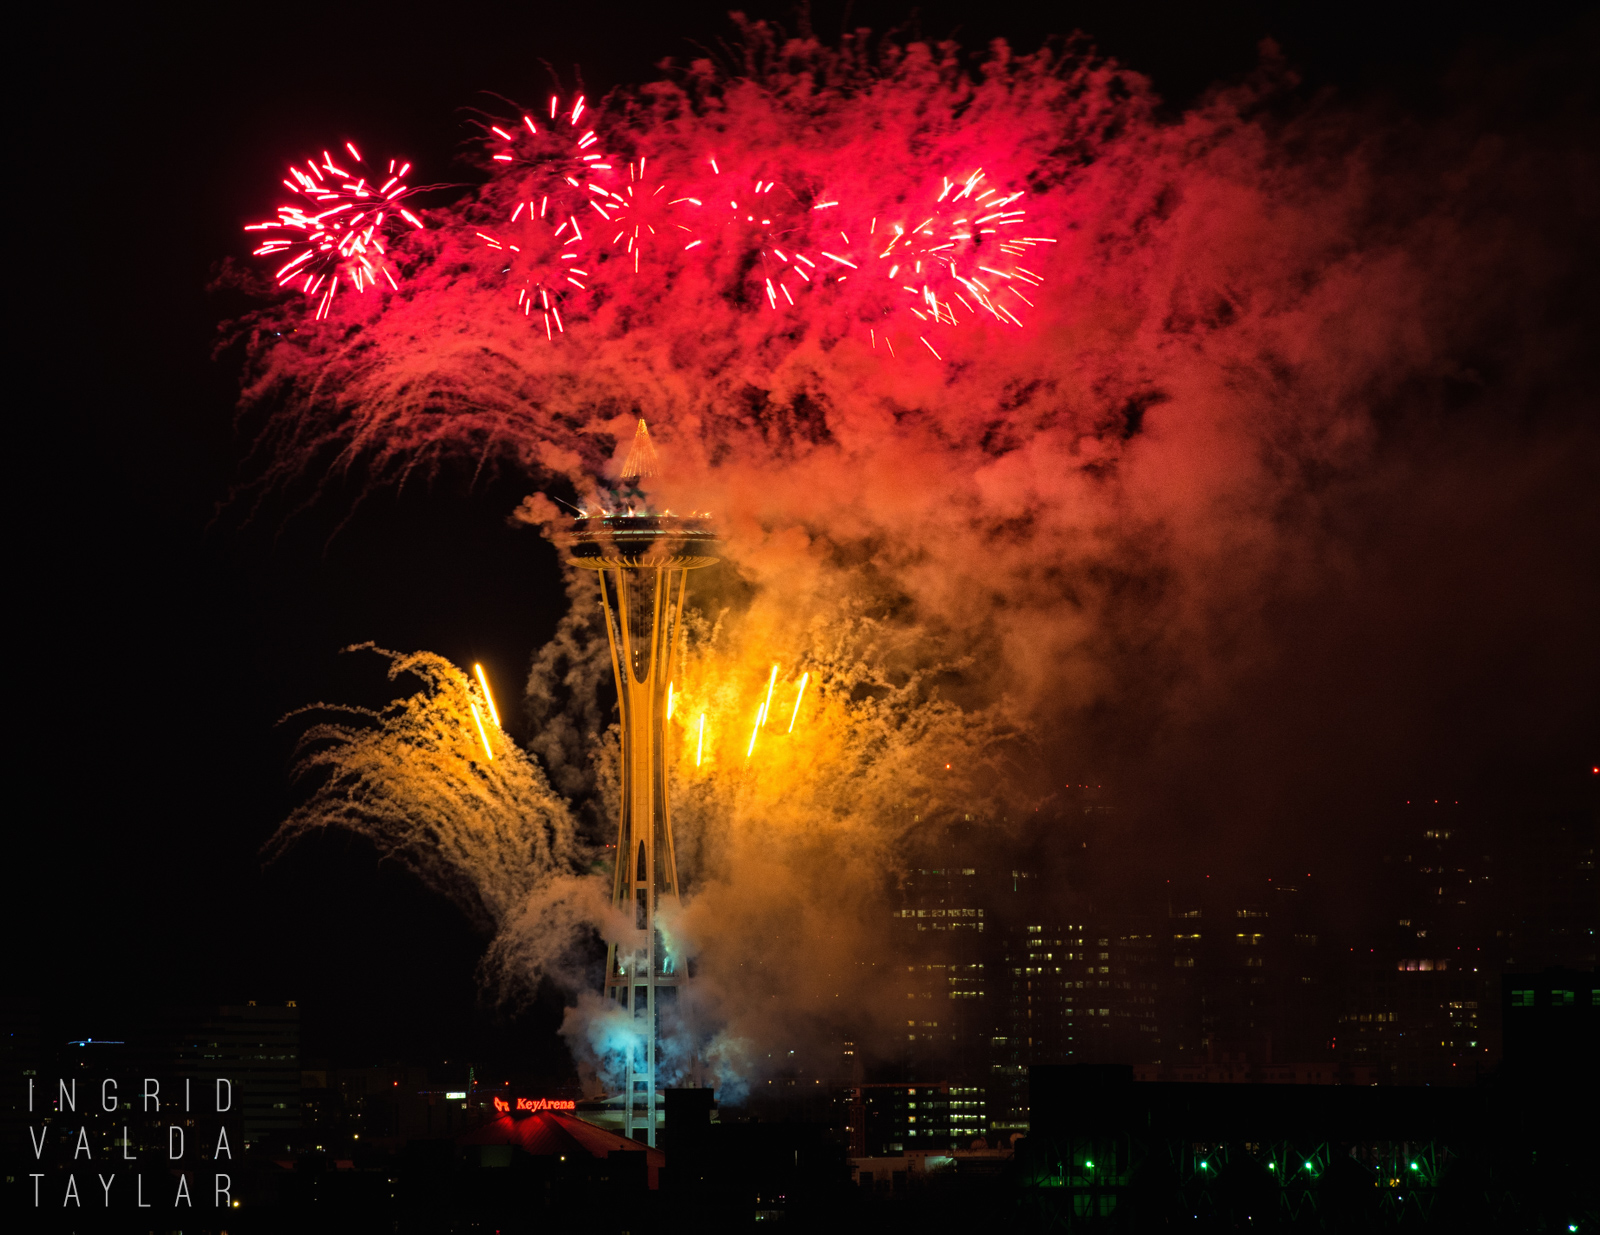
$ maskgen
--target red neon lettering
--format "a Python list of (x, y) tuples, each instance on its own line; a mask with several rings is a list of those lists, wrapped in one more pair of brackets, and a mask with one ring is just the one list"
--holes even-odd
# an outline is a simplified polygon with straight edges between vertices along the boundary
[[(543, 1110), (560, 1111), (576, 1111), (576, 1100), (565, 1100), (518, 1098), (516, 1102), (516, 1110), (521, 1111), (534, 1112)], [(498, 1097), (495, 1101), (498, 1109), (509, 1109), (500, 1105)]]

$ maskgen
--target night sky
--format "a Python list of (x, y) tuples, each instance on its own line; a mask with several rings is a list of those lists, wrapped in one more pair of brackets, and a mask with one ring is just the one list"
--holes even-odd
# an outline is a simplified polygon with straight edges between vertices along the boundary
[[(6, 869), (7, 990), (44, 998), (72, 1035), (115, 1036), (139, 1008), (170, 1002), (298, 999), (306, 1021), (306, 1053), (346, 1062), (463, 1057), (557, 1070), (563, 1057), (538, 1013), (516, 1025), (481, 1006), (473, 973), (484, 944), (454, 909), (352, 839), (326, 836), (264, 870), (257, 850), (295, 799), (285, 773), (292, 733), (274, 725), (290, 709), (320, 699), (380, 703), (388, 694), (374, 667), (337, 654), (358, 640), (484, 663), (503, 698), (513, 696), (563, 605), (552, 549), (504, 518), (528, 487), (511, 480), (470, 486), (466, 473), (358, 499), (353, 491), (279, 493), (257, 509), (228, 495), (244, 473), (249, 441), (235, 430), (236, 360), (212, 358), (218, 320), (244, 306), (207, 290), (218, 260), (247, 251), (239, 226), (268, 208), (278, 167), (345, 131), (415, 158), (421, 179), (449, 179), (466, 109), (486, 91), (531, 98), (549, 89), (548, 65), (595, 97), (732, 33), (719, 6), (524, 6), (347, 6), (309, 18), (122, 14), (107, 20), (62, 19), (16, 35), (11, 59), (33, 78), (13, 127), (27, 148), (14, 154), (11, 390), (7, 420), (22, 436), (7, 456), (12, 494), (13, 746)], [(1038, 7), (1000, 20), (997, 6), (922, 5), (920, 31), (977, 46), (996, 35), (1030, 49), (1046, 34), (1081, 28), (1178, 105), (1253, 68), (1260, 39), (1273, 36), (1306, 77), (1302, 91), (1388, 96), (1425, 111), (1436, 84), (1463, 62), (1549, 61), (1570, 70), (1595, 30), (1570, 9), (1540, 6), (1387, 5), (1096, 3)], [(849, 21), (884, 30), (904, 13), (894, 4), (855, 4)], [(825, 36), (841, 26), (839, 4), (813, 5), (813, 27)], [(793, 22), (787, 7), (748, 10)]]

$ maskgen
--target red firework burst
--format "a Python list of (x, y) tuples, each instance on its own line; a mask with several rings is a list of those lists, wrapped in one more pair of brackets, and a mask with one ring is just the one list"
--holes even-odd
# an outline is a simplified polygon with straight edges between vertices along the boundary
[(796, 297), (822, 277), (819, 255), (810, 246), (811, 212), (837, 203), (825, 203), (809, 209), (789, 186), (763, 175), (745, 176), (722, 172), (715, 156), (706, 159), (714, 178), (699, 189), (704, 200), (696, 200), (708, 229), (720, 230), (724, 246), (740, 255), (741, 266), (748, 260), (749, 274), (761, 280), (762, 293), (770, 310), (779, 309), (780, 300), (794, 307)]
[(841, 240), (838, 252), (825, 243), (819, 251), (834, 279), (855, 279), (857, 312), (868, 325), (874, 348), (881, 337), (893, 354), (885, 325), (902, 312), (915, 320), (917, 340), (937, 358), (944, 358), (929, 336), (933, 327), (955, 327), (986, 315), (1002, 325), (1021, 327), (1023, 314), (1033, 306), (1032, 291), (1044, 281), (1036, 260), (1024, 265), (1039, 246), (1057, 243), (1052, 237), (1024, 234), (1026, 210), (1018, 205), (1023, 193), (987, 188), (981, 168), (960, 179), (944, 177), (920, 199), (905, 206), (901, 222), (874, 217), (854, 239), (842, 228), (824, 236)]
[(641, 256), (653, 247), (668, 245), (691, 250), (703, 243), (685, 220), (690, 217), (684, 211), (702, 204), (693, 197), (676, 195), (667, 181), (646, 173), (647, 159), (642, 157), (628, 164), (628, 182), (617, 191), (609, 191), (591, 183), (590, 210), (599, 217), (589, 220), (599, 237), (609, 237), (607, 243), (622, 250), (631, 260), (633, 272), (639, 273)]
[(504, 255), (504, 270), (517, 290), (516, 304), (523, 314), (542, 325), (549, 339), (566, 330), (560, 307), (575, 292), (587, 292), (591, 275), (583, 259), (591, 238), (585, 235), (577, 218), (570, 215), (558, 224), (549, 215), (548, 202), (527, 202), (515, 209), (510, 226), (497, 235), (479, 229), (476, 234), (491, 251)]
[(558, 96), (551, 95), (547, 117), (538, 118), (524, 113), (519, 123), (493, 124), (488, 129), (492, 162), (498, 166), (497, 181), (511, 189), (519, 207), (531, 200), (545, 213), (554, 208), (558, 214), (569, 216), (582, 208), (590, 192), (593, 173), (613, 170), (612, 160), (601, 151), (599, 134), (584, 121), (589, 109), (582, 95), (569, 107), (562, 104)]
[(890, 266), (884, 278), (921, 303), (907, 307), (919, 318), (949, 325), (959, 325), (962, 315), (985, 313), (1004, 323), (1021, 327), (1020, 313), (1034, 305), (1027, 293), (1043, 281), (1042, 274), (1020, 263), (1034, 246), (1056, 243), (1052, 238), (1022, 234), (1026, 210), (1015, 205), (1023, 194), (983, 188), (984, 174), (981, 168), (960, 181), (946, 178), (925, 217), (910, 227), (895, 223), (893, 233), (876, 257)]
[(359, 292), (375, 287), (380, 276), (393, 287), (399, 286), (385, 247), (396, 231), (424, 226), (416, 216), (399, 204), (414, 191), (403, 182), (411, 167), (391, 159), (383, 178), (370, 181), (360, 169), (362, 158), (354, 143), (345, 143), (355, 171), (339, 166), (325, 150), (320, 163), (309, 159), (304, 166), (292, 165), (283, 185), (308, 200), (310, 207), (296, 203), (278, 207), (277, 219), (246, 226), (245, 230), (269, 233), (254, 252), (256, 256), (289, 256), (289, 260), (274, 273), (280, 287), (297, 286), (307, 295), (319, 297), (315, 318), (325, 319), (342, 282)]

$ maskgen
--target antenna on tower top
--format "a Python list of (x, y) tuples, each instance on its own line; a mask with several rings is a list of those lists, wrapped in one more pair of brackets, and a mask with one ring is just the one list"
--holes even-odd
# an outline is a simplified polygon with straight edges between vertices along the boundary
[(623, 467), (621, 475), (624, 480), (634, 480), (647, 478), (656, 475), (659, 470), (659, 462), (644, 419), (640, 418), (632, 445)]

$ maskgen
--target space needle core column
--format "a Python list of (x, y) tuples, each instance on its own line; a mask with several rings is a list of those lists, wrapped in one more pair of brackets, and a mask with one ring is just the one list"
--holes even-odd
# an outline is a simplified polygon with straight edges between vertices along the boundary
[[(676, 1002), (679, 988), (686, 980), (683, 958), (673, 954), (656, 923), (662, 904), (677, 904), (679, 892), (668, 799), (666, 716), (674, 652), (680, 637), (688, 571), (720, 561), (720, 543), (705, 519), (641, 513), (625, 511), (588, 510), (555, 538), (570, 563), (598, 573), (621, 721), (621, 813), (615, 857), (612, 905), (632, 928), (608, 942), (605, 995), (631, 1012), (636, 1034), (626, 1069), (622, 1133), (631, 1137), (638, 1133), (653, 1147), (663, 1112), (658, 1076), (661, 1012)], [(655, 472), (655, 452), (642, 418), (622, 474), (625, 480), (643, 479)]]

